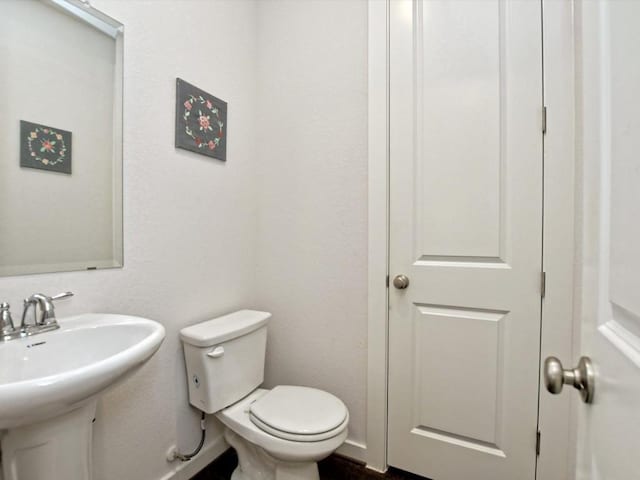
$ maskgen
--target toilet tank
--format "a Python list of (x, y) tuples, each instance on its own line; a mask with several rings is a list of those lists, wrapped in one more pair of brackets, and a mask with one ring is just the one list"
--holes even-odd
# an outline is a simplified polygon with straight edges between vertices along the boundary
[(251, 310), (243, 310), (219, 317), (182, 329), (180, 335), (184, 348), (190, 403), (195, 407), (209, 414), (216, 412), (234, 403), (249, 394), (263, 382), (267, 331), (267, 321), (271, 317), (271, 313)]

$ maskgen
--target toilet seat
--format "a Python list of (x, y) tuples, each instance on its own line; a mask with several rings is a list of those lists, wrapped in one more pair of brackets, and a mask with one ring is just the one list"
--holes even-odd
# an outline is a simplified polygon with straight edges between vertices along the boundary
[(279, 438), (300, 442), (313, 442), (332, 438), (344, 428), (348, 422), (348, 410), (342, 401), (330, 393), (314, 388), (298, 386), (277, 386), (261, 397), (250, 406), (249, 415), (252, 422), (260, 429)]
[(333, 430), (333, 436), (324, 440), (312, 441), (294, 441), (277, 437), (258, 427), (250, 418), (250, 406), (270, 391), (265, 389), (257, 389), (246, 397), (215, 414), (217, 418), (230, 430), (247, 441), (258, 446), (279, 460), (297, 462), (317, 461), (323, 459), (341, 445), (345, 440), (348, 433), (347, 422), (343, 423), (340, 428)]

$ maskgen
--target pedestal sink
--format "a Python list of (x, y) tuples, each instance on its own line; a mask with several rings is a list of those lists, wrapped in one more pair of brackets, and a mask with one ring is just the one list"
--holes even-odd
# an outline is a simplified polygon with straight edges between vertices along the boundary
[(107, 388), (122, 380), (126, 375), (148, 360), (160, 346), (165, 334), (164, 328), (159, 323), (143, 318), (110, 314), (86, 314), (59, 320), (61, 329), (32, 336), (0, 343), (0, 445), (2, 452), (2, 469), (4, 480), (42, 480), (46, 479), (87, 480), (91, 479), (91, 458), (92, 426), (98, 397)]

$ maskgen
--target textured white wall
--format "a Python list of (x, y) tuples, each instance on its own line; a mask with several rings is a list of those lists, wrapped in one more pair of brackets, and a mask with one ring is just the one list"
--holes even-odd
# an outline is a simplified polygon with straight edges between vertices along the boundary
[(257, 305), (273, 313), (269, 332), (266, 380), (268, 385), (292, 383), (319, 387), (336, 394), (346, 402), (351, 414), (350, 439), (360, 443), (365, 442), (367, 295), (367, 5), (364, 0), (298, 0), (274, 1), (259, 2), (258, 118), (259, 222), (257, 242)]
[[(94, 457), (95, 480), (157, 480), (172, 468), (164, 459), (165, 451), (177, 438), (182, 449), (193, 448), (198, 438), (198, 414), (188, 408), (182, 350), (178, 337), (179, 328), (224, 312), (254, 305), (256, 207), (255, 166), (256, 27), (255, 4), (243, 1), (189, 1), (172, 2), (92, 0), (94, 6), (125, 24), (124, 141), (124, 201), (125, 269), (0, 278), (0, 299), (10, 301), (18, 317), (22, 298), (38, 290), (49, 294), (71, 289), (77, 296), (58, 305), (58, 316), (94, 311), (130, 313), (156, 319), (166, 327), (167, 337), (159, 352), (137, 373), (102, 399), (95, 426)], [(229, 102), (230, 141), (226, 163), (174, 148), (175, 80), (178, 76)], [(209, 431), (210, 439), (218, 430), (212, 426)]]

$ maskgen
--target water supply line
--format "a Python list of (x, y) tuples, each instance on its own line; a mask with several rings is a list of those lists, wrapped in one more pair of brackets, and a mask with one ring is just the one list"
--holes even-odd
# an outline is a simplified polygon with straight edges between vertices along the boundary
[(202, 413), (200, 424), (201, 430), (201, 438), (199, 444), (196, 449), (192, 452), (187, 454), (183, 454), (179, 452), (176, 448), (171, 449), (167, 457), (168, 460), (171, 461), (178, 459), (183, 462), (189, 461), (198, 454), (201, 450), (204, 444), (206, 432), (205, 415), (204, 411)]

